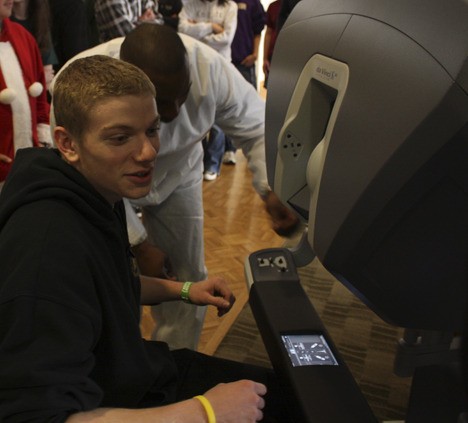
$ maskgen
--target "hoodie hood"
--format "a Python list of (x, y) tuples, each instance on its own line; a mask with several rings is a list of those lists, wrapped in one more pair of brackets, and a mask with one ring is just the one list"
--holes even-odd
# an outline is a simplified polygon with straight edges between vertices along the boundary
[(42, 148), (26, 148), (18, 151), (11, 170), (0, 196), (0, 230), (16, 210), (23, 206), (37, 201), (50, 199), (61, 200), (70, 204), (90, 222), (94, 225), (108, 231), (115, 232), (115, 216), (112, 206), (93, 187), (82, 174), (62, 159), (58, 150)]

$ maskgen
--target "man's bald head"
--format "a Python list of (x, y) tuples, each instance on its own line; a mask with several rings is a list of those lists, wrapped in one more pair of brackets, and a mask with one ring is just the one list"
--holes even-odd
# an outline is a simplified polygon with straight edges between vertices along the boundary
[(121, 47), (120, 58), (135, 65), (144, 70), (150, 69), (152, 73), (156, 73), (165, 74), (179, 72), (186, 64), (186, 50), (182, 41), (175, 30), (168, 26), (152, 24), (141, 24), (127, 35)]
[(191, 85), (189, 64), (186, 49), (181, 39), (175, 30), (168, 26), (153, 24), (141, 24), (126, 36), (121, 48), (120, 55), (121, 59), (138, 67), (144, 71), (156, 88), (157, 92), (156, 101), (162, 122), (170, 122), (177, 117), (183, 104), (188, 97)]

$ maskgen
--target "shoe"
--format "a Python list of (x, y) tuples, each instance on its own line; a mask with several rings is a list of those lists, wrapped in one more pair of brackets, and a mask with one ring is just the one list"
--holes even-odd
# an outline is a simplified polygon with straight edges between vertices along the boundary
[(204, 180), (209, 181), (215, 180), (218, 176), (217, 172), (207, 171), (203, 173)]
[(234, 151), (226, 151), (223, 156), (223, 163), (226, 164), (236, 164), (236, 160), (235, 153)]

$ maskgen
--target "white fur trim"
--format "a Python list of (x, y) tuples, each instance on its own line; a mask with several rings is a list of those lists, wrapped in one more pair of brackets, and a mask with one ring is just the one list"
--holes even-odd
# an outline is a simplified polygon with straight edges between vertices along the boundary
[(5, 104), (11, 104), (17, 96), (17, 95), (14, 89), (8, 88), (4, 88), (0, 93), (0, 103)]
[(42, 94), (43, 90), (43, 85), (39, 82), (35, 82), (29, 87), (28, 91), (31, 97), (37, 97)]
[(0, 67), (6, 84), (8, 88), (13, 89), (16, 93), (16, 97), (10, 105), (13, 116), (13, 128), (15, 153), (18, 149), (33, 146), (32, 137), (32, 121), (29, 99), (24, 83), (22, 70), (14, 50), (9, 42), (0, 42)]

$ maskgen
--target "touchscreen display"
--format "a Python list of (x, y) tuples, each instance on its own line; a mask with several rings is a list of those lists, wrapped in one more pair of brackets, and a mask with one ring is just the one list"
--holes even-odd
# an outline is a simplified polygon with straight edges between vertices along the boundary
[(284, 345), (290, 358), (291, 362), (294, 367), (300, 366), (321, 365), (338, 365), (337, 361), (331, 351), (329, 346), (322, 334), (283, 334), (281, 337)]

